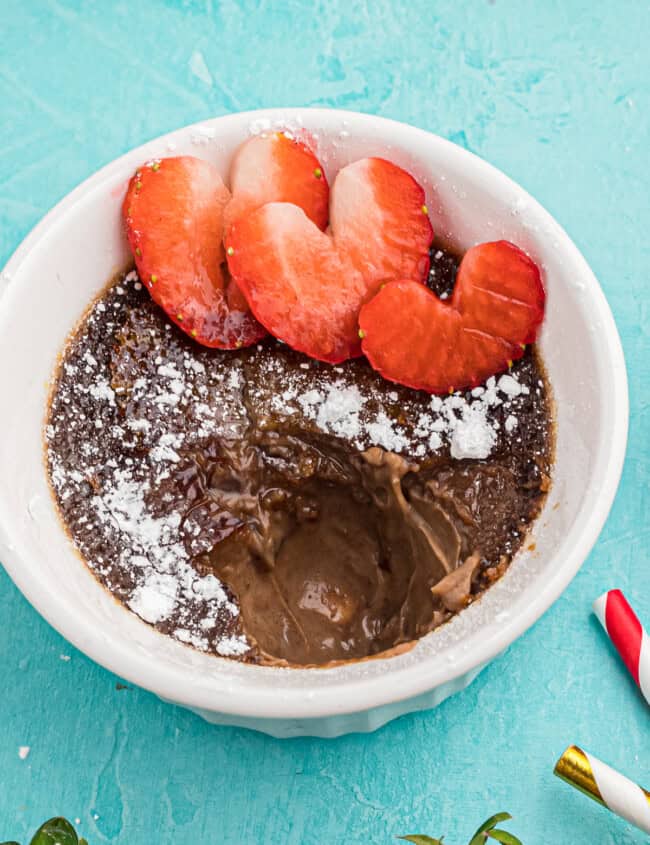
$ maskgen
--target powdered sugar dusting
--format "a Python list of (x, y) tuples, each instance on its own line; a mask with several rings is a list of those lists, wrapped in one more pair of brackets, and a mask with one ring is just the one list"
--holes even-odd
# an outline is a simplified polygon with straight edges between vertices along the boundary
[[(359, 378), (359, 370), (352, 371), (349, 366), (330, 368), (314, 362), (289, 371), (272, 349), (261, 347), (257, 353), (257, 361), (264, 375), (264, 387), (251, 387), (252, 395), (261, 409), (284, 418), (305, 417), (313, 422), (317, 430), (343, 439), (361, 450), (375, 446), (417, 459), (447, 451), (456, 459), (487, 459), (498, 444), (500, 436), (506, 438), (515, 431), (517, 403), (529, 393), (529, 388), (519, 383), (515, 375), (505, 374), (498, 379), (491, 377), (485, 385), (464, 393), (458, 392), (446, 397), (428, 396), (401, 388), (387, 393), (381, 402), (377, 400), (374, 378)], [(506, 428), (499, 422), (506, 417), (511, 420)], [(277, 391), (269, 393), (268, 384), (277, 385)]]
[(450, 439), (450, 453), (454, 459), (484, 459), (488, 457), (496, 441), (496, 431), (488, 422), (484, 409), (477, 403), (473, 403), (463, 410), (462, 415), (455, 423)]
[[(81, 549), (89, 565), (132, 611), (145, 621), (200, 650), (241, 655), (251, 649), (238, 624), (239, 610), (215, 575), (198, 573), (191, 558), (214, 545), (213, 534), (202, 530), (195, 519), (186, 519), (175, 504), (173, 487), (166, 489), (171, 467), (185, 467), (187, 450), (199, 448), (216, 433), (237, 439), (246, 421), (240, 394), (241, 375), (235, 362), (226, 377), (222, 372), (208, 374), (198, 346), (196, 355), (184, 349), (165, 332), (147, 339), (161, 352), (158, 356), (137, 356), (134, 348), (144, 340), (128, 314), (124, 325), (116, 330), (123, 344), (119, 353), (104, 354), (105, 346), (68, 353), (64, 365), (65, 380), (54, 396), (46, 440), (60, 445), (70, 433), (83, 444), (75, 454), (60, 448), (48, 450), (50, 476), (58, 498), (72, 511), (74, 528), (83, 529), (92, 514), (93, 524), (87, 545)], [(139, 285), (136, 272), (128, 273), (105, 300), (96, 304), (83, 328), (86, 337), (114, 327), (113, 319), (107, 320), (106, 313), (125, 292), (124, 287)], [(61, 411), (72, 406), (78, 411), (72, 419)]]
[(217, 646), (217, 650), (220, 655), (229, 657), (240, 656), (244, 655), (250, 648), (250, 647), (245, 637), (241, 636), (235, 636), (221, 639)]

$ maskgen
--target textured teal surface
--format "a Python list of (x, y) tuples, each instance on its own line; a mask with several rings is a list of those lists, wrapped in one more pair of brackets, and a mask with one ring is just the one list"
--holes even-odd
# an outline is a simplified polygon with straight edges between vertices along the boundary
[[(399, 832), (447, 833), (449, 845), (464, 845), (476, 823), (494, 811), (508, 809), (517, 817), (513, 827), (526, 844), (625, 845), (646, 839), (551, 777), (554, 760), (568, 743), (577, 742), (642, 782), (650, 783), (650, 716), (589, 613), (591, 600), (612, 584), (624, 587), (650, 622), (648, 535), (650, 315), (649, 25), (644, 2), (458, 0), (261, 2), (84, 2), (80, 0), (3, 0), (0, 21), (0, 265), (48, 208), (99, 166), (157, 134), (213, 115), (271, 105), (325, 105), (362, 110), (411, 122), (462, 144), (506, 171), (541, 201), (569, 231), (599, 276), (620, 327), (629, 367), (632, 407), (631, 441), (622, 487), (600, 542), (576, 580), (548, 614), (470, 687), (433, 712), (406, 717), (373, 735), (324, 740), (277, 741), (237, 729), (215, 728), (141, 690), (116, 688), (117, 679), (84, 658), (48, 627), (0, 571), (0, 838), (20, 838), (54, 812), (78, 818), (91, 844), (246, 843), (261, 845), (390, 842)], [(32, 747), (25, 761), (17, 753), (23, 745)]]

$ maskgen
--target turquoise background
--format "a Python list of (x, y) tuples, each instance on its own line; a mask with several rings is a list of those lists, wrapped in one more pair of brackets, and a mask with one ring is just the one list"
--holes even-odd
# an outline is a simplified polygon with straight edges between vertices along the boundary
[[(46, 625), (0, 569), (0, 838), (25, 838), (45, 817), (58, 813), (78, 818), (91, 844), (110, 842), (122, 845), (237, 843), (273, 845), (323, 843), (390, 843), (399, 832), (446, 833), (448, 845), (464, 845), (481, 819), (505, 808), (517, 816), (512, 828), (527, 845), (550, 842), (596, 845), (639, 843), (646, 838), (551, 777), (553, 764), (566, 745), (576, 741), (638, 780), (650, 784), (649, 713), (589, 612), (592, 600), (610, 585), (624, 588), (650, 623), (648, 528), (650, 307), (648, 284), (650, 209), (650, 56), (647, 4), (640, 1), (610, 3), (576, 0), (535, 2), (342, 0), (326, 3), (264, 1), (108, 2), (3, 0), (0, 16), (0, 266), (45, 211), (94, 170), (137, 144), (183, 124), (234, 111), (274, 105), (316, 105), (355, 109), (404, 120), (446, 136), (496, 164), (535, 195), (564, 224), (600, 278), (621, 330), (629, 368), (632, 409), (630, 446), (621, 491), (598, 546), (573, 584), (545, 617), (464, 691), (433, 712), (405, 717), (373, 735), (321, 740), (278, 741), (242, 730), (217, 728), (138, 689), (118, 689), (117, 679), (82, 656)], [(22, 744), (32, 748), (26, 761), (17, 756)]]

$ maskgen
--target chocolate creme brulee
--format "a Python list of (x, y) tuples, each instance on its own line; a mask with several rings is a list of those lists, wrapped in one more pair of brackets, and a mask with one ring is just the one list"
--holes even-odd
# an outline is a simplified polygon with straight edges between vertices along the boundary
[[(534, 346), (504, 375), (492, 377), (481, 387), (441, 398), (387, 382), (361, 358), (334, 367), (310, 359), (271, 338), (241, 351), (210, 350), (194, 343), (166, 320), (133, 271), (121, 275), (94, 304), (67, 345), (54, 386), (46, 432), (48, 469), (60, 512), (73, 541), (94, 574), (116, 599), (161, 632), (206, 652), (250, 662), (274, 665), (322, 665), (403, 649), (462, 610), (502, 575), (524, 540), (545, 499), (552, 462), (552, 427), (548, 387)], [(452, 291), (458, 259), (446, 250), (432, 249), (429, 286), (444, 299)]]

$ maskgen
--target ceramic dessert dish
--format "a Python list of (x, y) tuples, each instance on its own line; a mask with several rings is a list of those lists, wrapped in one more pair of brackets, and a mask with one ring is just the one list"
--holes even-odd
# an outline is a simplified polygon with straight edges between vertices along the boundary
[[(463, 150), (419, 130), (371, 117), (337, 112), (287, 110), (231, 116), (179, 131), (133, 151), (91, 178), (59, 205), (20, 247), (3, 274), (7, 284), (0, 305), (0, 371), (7, 394), (19, 396), (0, 422), (2, 559), (19, 587), (55, 627), (95, 659), (127, 678), (220, 723), (242, 724), (282, 736), (368, 730), (403, 712), (432, 706), (463, 685), (543, 612), (575, 573), (603, 526), (620, 474), (628, 425), (625, 370), (616, 330), (598, 284), (567, 237), (539, 206), (507, 178)], [(521, 529), (505, 542), (509, 508), (495, 507), (505, 526), (490, 558), (485, 530), (462, 538), (449, 517), (446, 470), (414, 480), (412, 469), (396, 501), (417, 529), (407, 535), (412, 552), (406, 563), (425, 578), (414, 610), (410, 590), (398, 618), (406, 617), (404, 633), (366, 641), (347, 624), (341, 647), (312, 650), (258, 622), (275, 594), (261, 576), (262, 589), (247, 591), (258, 571), (221, 542), (198, 549), (189, 604), (176, 616), (166, 599), (168, 573), (186, 582), (186, 552), (167, 536), (179, 521), (144, 518), (145, 533), (123, 559), (135, 560), (135, 568), (115, 586), (117, 568), (83, 525), (95, 508), (128, 539), (143, 514), (142, 481), (119, 443), (147, 455), (157, 474), (143, 482), (160, 491), (180, 460), (174, 449), (189, 433), (159, 427), (163, 404), (204, 410), (212, 387), (194, 376), (207, 371), (221, 385), (211, 402), (236, 429), (238, 405), (253, 409), (254, 453), (273, 474), (265, 489), (277, 500), (276, 463), (288, 454), (290, 467), (323, 460), (320, 487), (307, 470), (289, 485), (289, 504), (275, 503), (250, 525), (271, 519), (275, 527), (253, 538), (283, 583), (279, 596), (304, 583), (298, 570), (307, 547), (326, 545), (356, 528), (337, 525), (336, 502), (349, 501), (344, 508), (369, 525), (394, 522), (393, 528), (359, 536), (370, 550), (400, 546), (404, 520), (385, 509), (394, 482), (381, 479), (408, 472), (406, 458), (426, 463), (433, 448), (476, 470), (470, 483), (497, 490), (491, 447), (502, 453), (516, 429), (541, 432), (514, 461), (523, 489), (547, 490), (546, 383), (554, 393), (558, 443), (551, 491), (522, 510)], [(52, 478), (63, 514), (94, 572), (134, 613), (129, 613), (96, 583), (68, 541), (49, 492), (40, 443), (55, 360), (72, 328), (109, 279), (129, 263), (119, 207), (136, 167), (123, 210), (138, 272), (122, 278), (92, 312), (85, 340), (65, 360), (48, 431)], [(216, 204), (227, 220), (225, 240), (201, 243), (206, 267), (227, 261), (232, 278), (206, 277), (187, 299), (180, 286), (184, 263), (166, 272), (173, 250), (160, 248), (198, 208), (203, 216)], [(206, 540), (195, 514), (207, 506), (209, 522), (234, 513), (232, 481), (219, 481), (224, 462), (249, 484), (250, 462), (231, 450), (204, 463), (210, 440), (197, 441), (199, 464), (210, 476), (208, 497), (192, 499), (181, 524), (193, 516), (184, 549)], [(339, 620), (378, 591), (327, 595), (322, 586), (346, 575), (338, 573), (299, 595), (299, 607)], [(464, 252), (450, 308), (422, 285), (431, 258), (451, 263)], [(353, 457), (344, 484), (331, 474), (348, 464), (321, 436), (349, 432), (351, 420), (365, 462)], [(432, 400), (409, 437), (410, 386), (451, 397)], [(395, 656), (314, 670), (278, 667), (374, 654), (395, 644)], [(296, 203), (251, 207), (259, 172), (275, 173), (262, 199)], [(537, 267), (547, 288), (546, 313), (538, 345), (548, 378), (524, 346), (536, 338), (546, 299)], [(374, 576), (392, 600), (400, 589), (391, 562)], [(271, 155), (302, 157), (284, 171), (268, 166), (269, 136), (282, 147)], [(471, 578), (475, 598), (503, 572), (508, 549), (518, 552), (506, 575), (462, 612)], [(162, 185), (189, 204), (164, 219)], [(348, 287), (342, 300), (333, 299), (321, 276), (327, 270)], [(241, 594), (245, 638), (234, 607), (232, 624), (214, 621)], [(393, 630), (382, 599), (368, 619), (377, 630)], [(319, 159), (272, 130), (313, 138)], [(444, 357), (426, 325), (451, 338), (455, 357)], [(76, 443), (72, 429), (103, 402), (105, 407)], [(311, 357), (292, 359), (263, 329)], [(528, 523), (543, 503), (532, 538), (519, 550)], [(296, 450), (296, 405), (308, 420)], [(161, 540), (166, 552), (151, 571), (147, 559)], [(464, 590), (444, 577), (445, 570), (466, 573)], [(118, 445), (101, 456), (102, 428)], [(13, 315), (31, 313), (29, 339)], [(143, 284), (169, 315), (167, 325), (142, 288)], [(235, 349), (196, 357), (198, 345)], [(347, 361), (363, 351), (376, 371)], [(398, 248), (382, 232), (410, 232)], [(192, 373), (191, 384), (164, 380), (180, 371)], [(510, 313), (493, 324), (505, 293)], [(360, 202), (377, 224), (370, 228), (357, 207)], [(441, 278), (433, 278), (434, 293), (447, 297)], [(105, 365), (108, 380), (85, 374)], [(423, 564), (431, 549), (438, 576)], [(160, 364), (147, 388), (148, 362)], [(327, 182), (333, 183), (327, 234)], [(158, 396), (157, 411), (147, 417), (150, 396)], [(235, 589), (227, 597), (213, 574)], [(328, 625), (313, 634), (329, 644)], [(196, 430), (209, 434), (207, 421), (197, 418)], [(218, 173), (229, 174), (233, 200)], [(257, 139), (232, 158), (247, 136)], [(435, 523), (439, 536), (422, 545)], [(429, 216), (437, 238), (431, 253)], [(178, 482), (158, 498), (178, 494)], [(531, 476), (524, 461), (536, 455)], [(295, 304), (283, 310), (301, 285)]]
[(546, 300), (541, 271), (530, 257), (506, 240), (475, 245), (461, 257), (434, 238), (423, 189), (409, 172), (380, 157), (359, 159), (333, 173), (315, 156), (316, 140), (305, 130), (261, 133), (243, 140), (224, 179), (212, 163), (188, 155), (151, 159), (135, 169), (121, 209), (135, 265), (112, 281), (72, 334), (56, 371), (45, 432), (49, 475), (60, 513), (78, 550), (101, 583), (122, 603), (156, 630), (202, 651), (259, 665), (313, 667), (403, 652), (480, 597), (504, 572), (523, 544), (551, 485), (554, 441), (550, 392), (536, 345)]

